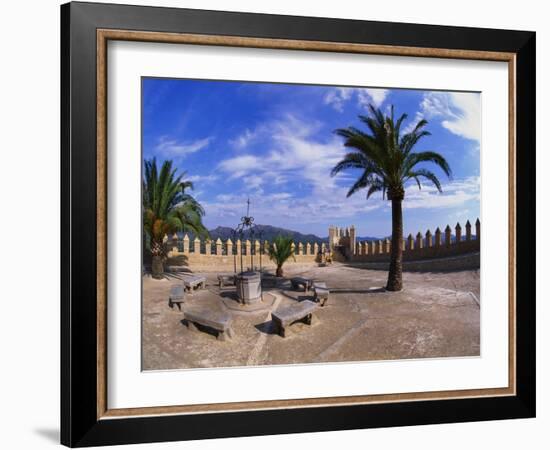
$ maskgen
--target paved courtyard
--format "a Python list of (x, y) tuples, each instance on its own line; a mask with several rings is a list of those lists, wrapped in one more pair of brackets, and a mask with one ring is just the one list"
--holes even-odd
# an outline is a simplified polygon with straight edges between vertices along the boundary
[(180, 281), (177, 274), (162, 280), (155, 280), (148, 276), (143, 277), (143, 369), (148, 370), (306, 363), (470, 356), (478, 356), (480, 351), (479, 271), (467, 271), (432, 273), (404, 273), (404, 290), (397, 293), (383, 291), (388, 272), (365, 269), (358, 265), (335, 264), (327, 267), (295, 266), (285, 268), (285, 278), (301, 276), (325, 282), (330, 290), (330, 299), (326, 306), (317, 309), (312, 326), (296, 322), (284, 339), (274, 332), (270, 311), (291, 303), (311, 298), (312, 293), (292, 290), (287, 279), (264, 287), (266, 308), (260, 311), (240, 311), (237, 304), (230, 304), (234, 287), (218, 288), (216, 273), (201, 273), (207, 277), (207, 288), (187, 296), (186, 304), (191, 306), (200, 304), (227, 310), (227, 303), (231, 306), (235, 336), (229, 341), (219, 341), (211, 334), (190, 330), (182, 323), (183, 313), (175, 306), (172, 310), (168, 305), (168, 297), (171, 285)]

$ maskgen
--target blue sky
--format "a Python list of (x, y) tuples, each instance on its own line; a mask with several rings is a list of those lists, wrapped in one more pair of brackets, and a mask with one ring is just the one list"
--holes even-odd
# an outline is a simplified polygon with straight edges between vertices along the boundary
[(359, 236), (385, 236), (391, 234), (391, 205), (377, 193), (367, 200), (365, 190), (346, 198), (347, 191), (359, 173), (347, 172), (335, 177), (330, 177), (330, 170), (346, 152), (341, 139), (333, 133), (335, 129), (352, 125), (363, 127), (356, 116), (367, 113), (367, 104), (372, 103), (386, 112), (393, 103), (396, 115), (407, 113), (406, 129), (422, 118), (428, 119), (427, 130), (433, 134), (417, 143), (416, 151), (433, 150), (443, 154), (453, 170), (453, 180), (448, 180), (439, 168), (431, 167), (443, 183), (443, 195), (427, 182), (420, 191), (416, 184), (407, 186), (404, 204), (404, 228), (406, 234), (446, 226), (475, 220), (480, 215), (480, 168), (481, 96), (477, 93), (468, 93), (374, 88), (357, 88), (242, 82), (143, 78), (143, 157), (149, 159), (155, 156), (159, 162), (169, 158), (195, 184), (194, 195), (206, 209), (205, 223), (207, 227), (226, 226), (235, 227), (246, 210), (246, 199), (250, 197), (256, 223), (278, 226), (326, 237), (329, 225), (345, 226), (355, 225)]

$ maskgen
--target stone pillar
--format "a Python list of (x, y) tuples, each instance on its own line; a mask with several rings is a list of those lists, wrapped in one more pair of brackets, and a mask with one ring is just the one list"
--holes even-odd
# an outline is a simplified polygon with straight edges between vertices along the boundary
[(212, 241), (209, 239), (208, 238), (205, 242), (205, 254), (207, 255), (211, 255), (212, 253)]
[(291, 245), (291, 252), (294, 256), (296, 253), (296, 246), (294, 242), (292, 242)]
[(178, 253), (179, 252), (178, 243), (178, 236), (175, 232), (174, 235), (172, 237), (172, 255), (174, 255)]
[(323, 242), (321, 245), (321, 252), (324, 253), (325, 253), (326, 249), (326, 244)]
[(299, 255), (303, 255), (304, 254), (303, 251), (303, 246), (302, 242), (299, 242), (298, 247), (298, 253)]
[(259, 240), (255, 240), (254, 247), (256, 256), (257, 255), (259, 255), (260, 251), (261, 245)]
[(355, 248), (356, 246), (355, 254), (357, 255), (361, 255), (362, 253), (362, 248), (361, 243), (357, 242)]
[(384, 253), (388, 253), (388, 255), (391, 251), (391, 242), (387, 237), (384, 241)]
[(363, 255), (367, 255), (369, 254), (368, 241), (367, 243), (366, 241), (361, 243), (362, 249), (362, 253)]
[(456, 243), (458, 244), (461, 242), (462, 238), (462, 229), (459, 223), (457, 222), (455, 229)]
[[(335, 243), (336, 235), (336, 230), (334, 226), (330, 226), (329, 229), (329, 248), (332, 249)], [(324, 246), (324, 243), (323, 244)]]
[(356, 234), (355, 227), (356, 226), (352, 225), (349, 230), (350, 249), (352, 250), (352, 254), (354, 254), (355, 253), (357, 248), (356, 245)]
[(165, 234), (163, 238), (163, 246), (165, 250), (168, 246), (168, 243), (169, 239), (167, 235)]
[(197, 236), (194, 240), (194, 244), (193, 249), (195, 254), (200, 254), (200, 246), (201, 242), (199, 238)]
[(382, 240), (378, 240), (376, 243), (377, 247), (376, 252), (378, 254), (382, 254), (383, 252), (383, 242)]
[(449, 225), (447, 225), (447, 226), (445, 229), (445, 246), (448, 247), (451, 245), (451, 229)]
[(423, 237), (421, 233), (419, 231), (416, 236), (416, 248), (418, 249), (422, 249), (423, 247)]
[(237, 239), (236, 244), (236, 254), (239, 255), (242, 253), (242, 241), (239, 239)]
[(311, 245), (308, 241), (306, 244), (306, 255), (311, 255)]
[(479, 217), (476, 221), (475, 225), (476, 229), (476, 239), (479, 240), (480, 240), (481, 235), (480, 228), (480, 224)]
[(183, 238), (183, 253), (189, 253), (189, 242), (190, 240), (188, 235), (186, 233)]
[(432, 235), (430, 231), (431, 230), (427, 230), (425, 237), (426, 239), (426, 247), (429, 248), (433, 247)]
[(216, 241), (216, 254), (217, 256), (221, 256), (223, 254), (222, 247), (222, 242), (220, 238), (219, 237)]
[(437, 226), (435, 233), (435, 247), (440, 247), (441, 245), (441, 230)]
[(233, 243), (230, 238), (229, 238), (226, 243), (227, 249), (227, 255), (232, 255), (233, 253)]
[(466, 223), (465, 227), (466, 229), (466, 240), (467, 242), (471, 241), (471, 225), (469, 221), (469, 219)]
[(407, 238), (407, 250), (409, 251), (413, 251), (414, 249), (414, 239), (412, 235), (413, 234), (409, 234)]
[(374, 241), (370, 241), (369, 246), (370, 244), (370, 253), (373, 254), (373, 255), (377, 253), (376, 248), (376, 242)]
[(252, 247), (251, 241), (247, 239), (245, 242), (245, 255), (249, 256), (250, 254), (251, 256), (251, 245)]
[(319, 253), (319, 246), (317, 242), (315, 242), (313, 246), (313, 254), (316, 255)]

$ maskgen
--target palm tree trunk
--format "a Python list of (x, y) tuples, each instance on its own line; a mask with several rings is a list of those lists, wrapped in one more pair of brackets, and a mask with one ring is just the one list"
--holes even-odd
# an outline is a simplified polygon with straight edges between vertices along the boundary
[(283, 277), (283, 272), (282, 265), (277, 265), (276, 273), (276, 277)]
[(156, 279), (162, 279), (163, 277), (164, 272), (163, 259), (162, 257), (157, 255), (152, 257), (152, 277)]
[(153, 239), (151, 243), (152, 263), (152, 277), (156, 279), (162, 279), (164, 274), (164, 263), (163, 252), (162, 250), (164, 245), (162, 241), (159, 242)]
[(390, 291), (398, 291), (402, 290), (402, 256), (403, 234), (402, 200), (401, 198), (400, 198), (396, 199), (392, 199), (392, 234), (390, 260), (390, 264), (387, 284), (386, 289)]

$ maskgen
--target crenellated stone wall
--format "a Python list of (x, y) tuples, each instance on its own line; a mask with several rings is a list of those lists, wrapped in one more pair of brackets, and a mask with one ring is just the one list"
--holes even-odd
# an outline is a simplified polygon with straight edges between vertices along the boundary
[[(256, 240), (237, 241), (216, 239), (216, 241), (195, 239), (191, 240), (187, 234), (181, 239), (175, 234), (171, 237), (165, 236), (165, 245), (169, 248), (167, 265), (172, 266), (186, 266), (195, 271), (240, 271), (242, 259), (242, 269), (259, 268), (275, 269), (275, 265), (268, 257), (269, 242)], [(344, 228), (329, 227), (329, 244), (305, 243), (293, 244), (294, 256), (286, 262), (285, 266), (309, 265), (322, 262), (323, 255), (332, 255), (333, 260), (350, 263), (384, 263), (389, 261), (391, 249), (391, 241), (387, 239), (375, 241), (356, 241), (355, 227)], [(479, 253), (481, 225), (478, 218), (473, 231), (469, 221), (462, 227), (458, 222), (454, 228), (454, 240), (451, 227), (447, 225), (442, 231), (437, 227), (433, 234), (429, 229), (424, 233), (418, 232), (415, 237), (411, 234), (403, 239), (403, 258), (404, 262), (453, 257), (462, 255)], [(347, 251), (344, 256), (340, 252), (343, 247)]]
[[(187, 234), (181, 239), (175, 234), (170, 238), (165, 236), (165, 243), (169, 249), (167, 265), (186, 266), (195, 271), (240, 271), (242, 262), (243, 269), (253, 269), (266, 268), (273, 269), (277, 266), (269, 259), (268, 250), (270, 245), (269, 241), (252, 240), (238, 240), (234, 242), (230, 239), (223, 241), (219, 238), (215, 241), (195, 239), (191, 241)], [(308, 243), (293, 244), (294, 258), (290, 258), (284, 265), (310, 265), (321, 261), (321, 254), (327, 251), (327, 244)]]
[[(454, 229), (456, 238), (452, 239), (452, 229), (448, 224), (442, 232), (438, 227), (433, 234), (429, 229), (424, 233), (418, 232), (415, 237), (410, 233), (403, 241), (403, 261), (410, 261), (448, 257), (472, 253), (480, 252), (480, 238), (481, 226), (479, 219), (475, 222), (475, 236), (472, 232), (472, 226), (468, 220), (464, 227), (464, 233), (461, 225), (457, 223)], [(391, 249), (391, 242), (388, 238), (384, 240), (357, 242), (355, 254), (349, 261), (353, 262), (380, 262), (389, 261)]]

